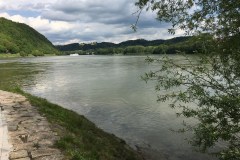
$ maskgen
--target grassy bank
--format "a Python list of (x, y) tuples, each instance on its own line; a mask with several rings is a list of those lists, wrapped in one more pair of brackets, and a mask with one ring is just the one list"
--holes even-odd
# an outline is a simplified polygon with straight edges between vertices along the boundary
[(12, 54), (0, 53), (0, 59), (7, 58), (18, 58), (22, 56), (18, 53), (19, 54)]
[(18, 53), (16, 54), (12, 54), (0, 53), (0, 59), (13, 58), (29, 57), (43, 57), (44, 56), (45, 57), (56, 56), (56, 54), (46, 54), (39, 56), (37, 56), (30, 54), (26, 56), (22, 56)]
[(88, 120), (84, 117), (72, 111), (63, 108), (55, 104), (53, 104), (44, 99), (34, 96), (24, 92), (18, 88), (5, 88), (5, 90), (17, 93), (25, 96), (30, 102), (33, 106), (36, 106), (40, 113), (46, 117), (52, 125), (52, 128), (61, 136), (60, 140), (56, 142), (56, 146), (62, 150), (65, 153), (66, 157), (65, 159), (76, 160), (133, 160), (142, 159), (137, 152), (132, 149), (122, 140), (118, 138), (112, 134), (107, 133), (100, 129), (94, 124)]

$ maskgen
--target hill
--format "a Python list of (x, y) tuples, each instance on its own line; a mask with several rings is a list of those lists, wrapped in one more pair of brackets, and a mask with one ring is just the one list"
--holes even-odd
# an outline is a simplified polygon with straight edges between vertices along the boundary
[(39, 56), (45, 54), (56, 54), (59, 52), (58, 51), (52, 43), (45, 37), (29, 26), (25, 24), (13, 22), (13, 21), (5, 19), (6, 18), (0, 18), (0, 54), (3, 53), (9, 53), (14, 54), (19, 53), (23, 56), (30, 54), (37, 56)]
[(78, 43), (74, 43), (66, 45), (57, 45), (56, 47), (61, 51), (70, 51), (83, 50), (83, 51), (99, 49), (108, 48), (117, 48), (121, 47), (138, 46), (145, 46), (143, 47), (152, 46), (158, 46), (162, 44), (173, 44), (187, 41), (191, 37), (178, 37), (167, 40), (161, 40), (163, 39), (149, 41), (147, 40), (142, 39), (132, 40), (125, 41), (117, 44), (109, 42), (93, 43), (83, 44), (85, 43), (80, 44)]
[(165, 40), (160, 39), (158, 40), (154, 40), (150, 41), (142, 39), (132, 40), (125, 41), (117, 44), (108, 42), (95, 43), (97, 42), (87, 44), (83, 43), (79, 44), (80, 43), (75, 43), (66, 45), (56, 46), (61, 52), (62, 55), (67, 55), (76, 53), (80, 55), (87, 55), (91, 54), (98, 55), (112, 55), (116, 54), (127, 55), (134, 55), (157, 54), (174, 54), (178, 53), (193, 54), (200, 52), (204, 49), (203, 45), (204, 43), (204, 39), (199, 35), (200, 36), (184, 37), (176, 37), (171, 39)]

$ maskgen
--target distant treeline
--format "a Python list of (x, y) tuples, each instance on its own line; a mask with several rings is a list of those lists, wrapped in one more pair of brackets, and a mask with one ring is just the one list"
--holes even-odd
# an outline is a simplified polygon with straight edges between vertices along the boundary
[(101, 55), (122, 54), (122, 55), (141, 54), (175, 54), (178, 52), (183, 52), (187, 54), (193, 54), (197, 52), (201, 52), (203, 48), (203, 44), (204, 40), (200, 37), (178, 37), (173, 39), (165, 40), (159, 40), (149, 41), (141, 39), (137, 40), (133, 40), (127, 41), (117, 44), (105, 42), (99, 43), (84, 44), (80, 44), (76, 43), (62, 46), (55, 46), (62, 51), (62, 54), (66, 54), (66, 55), (70, 54), (77, 53), (81, 55), (86, 55), (90, 54)]
[(61, 51), (70, 51), (83, 50), (83, 51), (99, 49), (108, 48), (123, 48), (131, 46), (157, 46), (163, 44), (172, 44), (186, 41), (191, 37), (177, 37), (167, 40), (154, 40), (150, 41), (142, 39), (132, 40), (125, 41), (117, 44), (109, 42), (93, 43), (84, 43), (78, 44), (80, 43), (74, 43), (66, 45), (57, 45), (56, 47)]

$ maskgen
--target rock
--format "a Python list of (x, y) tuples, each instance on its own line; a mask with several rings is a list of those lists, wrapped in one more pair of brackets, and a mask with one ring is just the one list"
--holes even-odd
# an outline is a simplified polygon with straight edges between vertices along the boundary
[(28, 156), (28, 154), (26, 150), (18, 150), (20, 151), (12, 152), (11, 151), (9, 158), (10, 160), (22, 158), (27, 158)]
[(15, 109), (17, 109), (21, 108), (21, 105), (18, 104), (16, 105), (11, 106)]
[(34, 160), (62, 160), (65, 158), (63, 156), (59, 155), (53, 155), (51, 156), (46, 156), (42, 157), (34, 158)]
[(12, 137), (19, 137), (21, 135), (28, 135), (28, 132), (26, 131), (15, 131), (17, 132), (12, 132), (8, 134)]
[(14, 144), (22, 144), (22, 142), (20, 138), (18, 137), (15, 137), (11, 138), (11, 143)]
[(38, 125), (36, 126), (38, 130), (38, 131), (43, 132), (48, 132), (52, 130), (46, 125)]
[(14, 144), (13, 146), (15, 151), (23, 150), (27, 150), (29, 152), (33, 151), (35, 149), (34, 144), (35, 143), (29, 142), (28, 143), (18, 144)]
[(38, 150), (33, 151), (32, 150), (31, 155), (33, 159), (40, 157), (47, 156), (57, 155), (60, 154), (60, 151), (55, 149), (40, 149)]
[(21, 122), (21, 124), (32, 125), (36, 122), (32, 119), (28, 119), (26, 120)]
[(13, 126), (8, 126), (8, 131), (12, 131), (10, 132), (15, 131), (18, 129), (18, 125), (11, 125)]
[(28, 157), (24, 158), (16, 159), (14, 160), (32, 160)]
[(33, 134), (29, 135), (28, 141), (31, 142), (39, 141), (45, 139), (46, 140), (50, 140), (54, 138), (54, 136), (51, 131), (47, 131), (49, 132), (36, 132)]
[(55, 141), (53, 140), (48, 140), (44, 139), (40, 141), (39, 140), (38, 144), (40, 148), (44, 148), (48, 147), (53, 146)]
[(32, 113), (26, 113), (21, 116), (22, 117), (34, 117), (34, 114)]

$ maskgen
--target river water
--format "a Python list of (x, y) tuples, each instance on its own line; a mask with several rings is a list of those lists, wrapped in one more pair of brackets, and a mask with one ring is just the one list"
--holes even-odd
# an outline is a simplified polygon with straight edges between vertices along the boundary
[(18, 82), (27, 92), (47, 99), (52, 102), (65, 107), (85, 116), (92, 121), (98, 126), (106, 131), (114, 134), (123, 139), (130, 145), (135, 148), (139, 148), (146, 155), (146, 159), (157, 160), (203, 160), (213, 159), (213, 158), (193, 151), (191, 147), (185, 139), (192, 134), (181, 134), (170, 131), (172, 129), (177, 129), (181, 128), (183, 119), (176, 117), (176, 111), (169, 108), (167, 103), (156, 103), (157, 98), (154, 86), (151, 82), (147, 84), (140, 77), (149, 71), (158, 69), (158, 65), (149, 65), (145, 62), (146, 56), (80, 56), (76, 57), (64, 56), (62, 57), (21, 58), (17, 59), (5, 60), (0, 60), (0, 71), (1, 83), (13, 82)]

